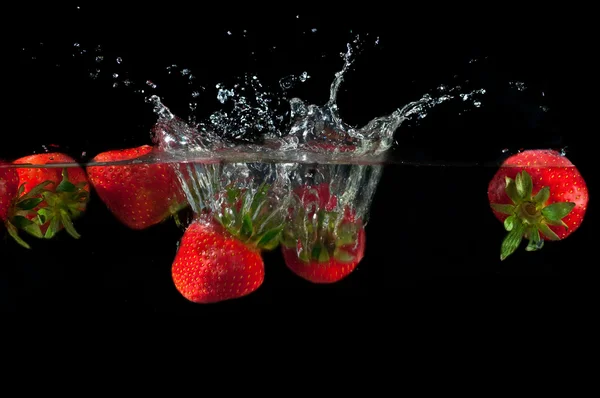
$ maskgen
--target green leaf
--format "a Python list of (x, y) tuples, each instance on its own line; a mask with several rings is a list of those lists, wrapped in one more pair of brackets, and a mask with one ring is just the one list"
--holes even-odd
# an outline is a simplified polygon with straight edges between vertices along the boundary
[(39, 219), (39, 224), (42, 225), (49, 221), (53, 216), (53, 215), (47, 208), (43, 208), (38, 210), (37, 215), (38, 221)]
[(67, 180), (63, 179), (60, 184), (56, 187), (55, 192), (76, 192), (77, 189), (76, 186)]
[(506, 186), (505, 190), (507, 194), (514, 204), (517, 204), (521, 202), (521, 199), (517, 190), (516, 184), (515, 184), (514, 180), (508, 177), (505, 178), (506, 182)]
[(529, 235), (529, 242), (527, 248), (526, 246), (526, 251), (536, 251), (542, 248), (544, 242), (540, 237), (539, 231), (537, 228), (533, 227), (534, 228), (530, 228)]
[(54, 207), (58, 204), (59, 200), (59, 199), (58, 195), (54, 193), (49, 191), (46, 191), (42, 193), (42, 195), (49, 207)]
[(25, 183), (24, 183), (20, 185), (18, 190), (17, 197), (20, 197), (23, 193), (25, 189)]
[(551, 220), (547, 219), (545, 220), (544, 220), (546, 224), (556, 226), (561, 226), (566, 228), (567, 229), (569, 228), (567, 224), (562, 220)]
[(513, 228), (505, 238), (502, 243), (501, 248), (501, 255), (500, 257), (503, 262), (506, 258), (510, 255), (518, 248), (521, 243), (523, 236), (526, 227), (524, 223), (517, 221)]
[(352, 262), (355, 258), (353, 255), (346, 251), (342, 249), (336, 248), (334, 251), (334, 257), (337, 261), (345, 263)]
[(25, 199), (20, 201), (17, 203), (17, 207), (22, 210), (31, 210), (33, 209), (43, 201), (43, 199), (41, 198), (28, 198), (30, 199)]
[(315, 245), (312, 250), (311, 254), (311, 258), (320, 262), (325, 262), (329, 261), (330, 258), (328, 253), (327, 250), (319, 245)]
[(515, 210), (515, 206), (510, 204), (496, 204), (494, 203), (490, 205), (494, 210), (500, 213), (509, 215), (513, 215)]
[(75, 229), (72, 223), (71, 219), (69, 215), (66, 211), (60, 211), (60, 219), (64, 227), (68, 234), (72, 236), (73, 238), (78, 239), (81, 237), (80, 235)]
[(572, 202), (557, 202), (559, 203), (554, 203), (542, 209), (542, 215), (549, 220), (556, 221), (560, 220), (570, 213), (572, 211), (576, 204)]
[(537, 205), (538, 206), (538, 210), (547, 202), (550, 196), (550, 191), (549, 187), (545, 186), (545, 187), (541, 188), (535, 196), (534, 201)]
[(358, 231), (361, 227), (359, 225), (351, 223), (342, 223), (337, 230), (336, 242), (336, 246), (343, 246), (347, 245), (356, 244), (358, 237)]
[(21, 228), (32, 223), (34, 223), (33, 222), (25, 217), (21, 216), (13, 216), (11, 219), (11, 223), (16, 227), (20, 229)]
[(519, 222), (517, 217), (513, 215), (506, 218), (504, 222), (504, 227), (506, 231), (511, 231), (514, 227), (515, 223)]
[(50, 221), (49, 225), (44, 236), (45, 239), (50, 239), (54, 237), (59, 230), (60, 224), (60, 219), (57, 217), (53, 217)]
[[(26, 197), (35, 197), (41, 194), (42, 194), (48, 185), (55, 183), (51, 180), (46, 180), (37, 185), (29, 191), (26, 195)], [(21, 186), (24, 187), (24, 185)]]
[(538, 226), (541, 233), (551, 240), (556, 241), (560, 240), (560, 237), (549, 228), (549, 226), (544, 223), (542, 223)]
[(251, 204), (250, 211), (253, 215), (256, 214), (259, 209), (264, 203), (268, 193), (269, 186), (264, 182), (259, 186), (259, 187), (254, 195), (253, 199)]
[(17, 228), (9, 222), (6, 222), (6, 227), (10, 236), (15, 240), (18, 244), (27, 249), (31, 249), (31, 248), (23, 239), (19, 237)]
[(311, 261), (310, 260), (307, 250), (303, 248), (303, 250), (302, 248), (298, 254), (298, 258), (302, 261), (307, 262)]
[(266, 250), (270, 250), (274, 248), (278, 245), (279, 241), (279, 236), (283, 228), (281, 225), (280, 227), (274, 228), (265, 232), (259, 240), (257, 246)]
[(516, 179), (516, 185), (517, 191), (520, 197), (524, 200), (528, 200), (531, 198), (533, 185), (531, 177), (527, 172), (523, 171), (517, 174)]
[(243, 239), (247, 239), (251, 237), (253, 232), (252, 221), (250, 214), (247, 213), (243, 215), (242, 221), (242, 225), (240, 231), (240, 235)]
[(232, 204), (235, 203), (239, 195), (239, 189), (230, 187), (226, 189), (227, 199), (228, 203)]

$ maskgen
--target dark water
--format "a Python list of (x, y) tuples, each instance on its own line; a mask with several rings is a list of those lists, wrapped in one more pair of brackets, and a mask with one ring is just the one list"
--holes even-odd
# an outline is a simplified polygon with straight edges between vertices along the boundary
[[(492, 97), (482, 107), (459, 114), (457, 108), (435, 109), (420, 123), (409, 123), (398, 130), (394, 157), (408, 162), (386, 165), (371, 209), (365, 258), (354, 273), (334, 285), (320, 286), (305, 282), (288, 271), (278, 250), (265, 255), (266, 279), (261, 289), (247, 297), (210, 306), (190, 304), (173, 288), (170, 269), (182, 231), (171, 221), (144, 231), (131, 231), (114, 219), (93, 191), (86, 215), (75, 224), (83, 237), (76, 242), (63, 233), (51, 241), (30, 240), (34, 250), (25, 251), (7, 238), (0, 241), (0, 309), (23, 312), (84, 311), (88, 310), (198, 313), (295, 305), (354, 309), (373, 305), (402, 308), (453, 301), (484, 306), (491, 300), (515, 300), (514, 291), (553, 291), (551, 298), (576, 288), (579, 276), (589, 274), (591, 256), (593, 201), (581, 228), (567, 240), (547, 245), (541, 252), (527, 253), (523, 248), (502, 263), (498, 251), (505, 232), (488, 207), (486, 189), (505, 148), (511, 153), (521, 148), (563, 148), (591, 186), (591, 149), (585, 134), (571, 125), (573, 104), (565, 90), (565, 70), (558, 66), (565, 55), (557, 45), (524, 39), (526, 32), (505, 37), (497, 47), (475, 35), (433, 33), (429, 40), (415, 29), (356, 16), (333, 20), (327, 15), (286, 15), (277, 20), (261, 16), (192, 17), (183, 10), (74, 9), (49, 7), (27, 17), (31, 28), (13, 41), (15, 55), (6, 59), (11, 73), (5, 73), (5, 123), (0, 158), (15, 159), (54, 146), (84, 162), (101, 151), (150, 143), (148, 132), (157, 119), (141, 94), (108, 84), (109, 78), (89, 79), (89, 61), (72, 56), (72, 42), (91, 50), (101, 43), (105, 59), (122, 57), (133, 80), (143, 81), (164, 75), (164, 65), (189, 65), (210, 93), (199, 98), (197, 108), (214, 110), (214, 84), (251, 70), (276, 85), (280, 77), (306, 70), (312, 76), (293, 93), (312, 103), (325, 103), (333, 74), (340, 69), (339, 51), (343, 51), (352, 31), (369, 33), (369, 41), (380, 37), (381, 47), (359, 56), (339, 98), (340, 109), (347, 122), (361, 126), (374, 117), (391, 112), (441, 84), (480, 82)], [(158, 80), (160, 92), (174, 113), (187, 114), (190, 88), (178, 80)], [(524, 82), (529, 91), (521, 92), (508, 82)], [(69, 28), (59, 32), (47, 29), (62, 22)], [(250, 33), (240, 40), (244, 28)], [(486, 64), (478, 70), (473, 63)]]

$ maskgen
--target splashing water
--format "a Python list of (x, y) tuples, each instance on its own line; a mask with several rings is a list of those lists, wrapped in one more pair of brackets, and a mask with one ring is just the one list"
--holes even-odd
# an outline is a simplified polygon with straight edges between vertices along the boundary
[[(394, 134), (403, 122), (414, 117), (421, 119), (426, 117), (429, 109), (453, 99), (472, 103), (475, 108), (481, 106), (480, 97), (486, 93), (485, 89), (477, 89), (467, 93), (461, 92), (460, 87), (450, 88), (442, 86), (438, 89), (444, 92), (438, 96), (427, 94), (417, 101), (411, 102), (388, 115), (375, 118), (362, 127), (353, 127), (344, 122), (339, 113), (337, 102), (338, 92), (354, 60), (353, 46), (348, 43), (346, 52), (341, 54), (344, 61), (342, 69), (336, 73), (330, 88), (329, 100), (322, 106), (309, 104), (298, 98), (290, 98), (265, 90), (257, 75), (245, 75), (238, 84), (228, 88), (222, 84), (217, 85), (217, 98), (220, 103), (232, 105), (230, 111), (220, 110), (210, 115), (207, 121), (199, 123), (186, 123), (171, 112), (156, 94), (146, 100), (153, 104), (158, 120), (153, 129), (153, 139), (162, 152), (156, 155), (163, 161), (210, 162), (218, 161), (233, 162), (267, 162), (337, 164), (380, 164), (390, 160), (385, 153), (394, 145)], [(284, 90), (289, 89), (297, 81), (303, 82), (310, 77), (306, 71), (298, 76), (287, 76), (279, 81)], [(282, 106), (288, 107), (282, 112)]]

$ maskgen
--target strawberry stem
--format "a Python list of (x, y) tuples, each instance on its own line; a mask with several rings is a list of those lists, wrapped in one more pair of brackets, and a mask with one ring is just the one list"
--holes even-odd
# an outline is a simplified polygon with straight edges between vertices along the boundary
[(536, 251), (542, 248), (544, 242), (541, 237), (540, 233), (550, 240), (560, 240), (558, 235), (549, 226), (559, 226), (568, 227), (562, 219), (570, 213), (576, 205), (572, 202), (558, 202), (547, 205), (550, 195), (550, 188), (546, 186), (541, 188), (534, 197), (532, 193), (533, 185), (531, 177), (525, 170), (516, 175), (515, 181), (507, 176), (505, 191), (513, 204), (500, 204), (492, 203), (491, 207), (497, 212), (508, 215), (504, 222), (504, 227), (509, 233), (502, 242), (500, 259), (503, 260), (516, 251), (524, 237), (530, 241), (525, 251)]
[(19, 192), (11, 207), (6, 225), (10, 235), (22, 246), (29, 249), (29, 245), (18, 236), (18, 231), (22, 230), (39, 239), (51, 239), (63, 227), (69, 235), (76, 239), (82, 237), (74, 228), (72, 221), (82, 215), (89, 199), (89, 193), (86, 188), (88, 184), (85, 180), (75, 185), (69, 180), (67, 167), (62, 169), (62, 181), (53, 189), (47, 187), (56, 183), (50, 179), (37, 185), (24, 195), (25, 183), (19, 187)]

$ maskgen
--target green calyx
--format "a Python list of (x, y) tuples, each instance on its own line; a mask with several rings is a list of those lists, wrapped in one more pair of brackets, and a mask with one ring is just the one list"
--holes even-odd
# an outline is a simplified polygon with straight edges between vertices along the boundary
[(536, 195), (532, 195), (533, 185), (531, 177), (526, 171), (519, 172), (514, 180), (506, 176), (506, 193), (514, 204), (491, 204), (492, 208), (498, 212), (508, 215), (504, 222), (505, 229), (509, 232), (503, 241), (501, 248), (501, 260), (505, 259), (517, 249), (524, 238), (530, 240), (525, 250), (534, 251), (542, 249), (544, 241), (540, 234), (551, 240), (560, 240), (559, 236), (551, 230), (549, 226), (562, 226), (568, 229), (567, 225), (562, 219), (570, 213), (575, 206), (574, 202), (558, 202), (547, 205), (550, 194), (550, 187), (544, 187), (538, 191)]
[(221, 198), (220, 211), (213, 215), (227, 231), (241, 241), (260, 250), (272, 250), (278, 246), (284, 221), (283, 211), (276, 206), (269, 196), (269, 184), (263, 183), (256, 190), (244, 189), (232, 186), (227, 187), (225, 193)]
[(282, 233), (282, 244), (288, 248), (295, 248), (298, 252), (298, 258), (305, 262), (315, 262), (326, 263), (333, 259), (342, 263), (352, 262), (356, 257), (348, 250), (357, 245), (359, 232), (362, 227), (360, 222), (352, 222), (343, 219), (343, 215), (336, 211), (328, 211), (320, 209), (315, 212), (308, 212), (301, 205), (294, 209), (294, 214)]
[(47, 186), (55, 182), (48, 180), (37, 185), (26, 194), (23, 194), (25, 185), (21, 185), (11, 208), (9, 218), (6, 224), (9, 234), (23, 247), (30, 249), (29, 244), (19, 237), (18, 231), (22, 230), (37, 238), (44, 239), (52, 239), (63, 227), (74, 239), (79, 239), (80, 235), (75, 229), (72, 221), (82, 215), (89, 200), (89, 193), (85, 188), (88, 183), (84, 181), (77, 184), (71, 183), (68, 178), (67, 168), (62, 170), (62, 179), (55, 189), (47, 189)]

